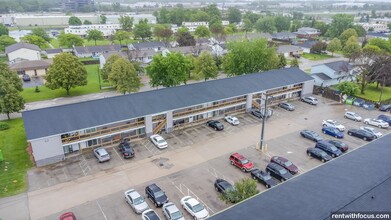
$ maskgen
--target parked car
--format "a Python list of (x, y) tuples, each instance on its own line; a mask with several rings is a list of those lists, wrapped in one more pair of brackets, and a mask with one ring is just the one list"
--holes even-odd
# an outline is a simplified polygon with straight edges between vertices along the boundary
[(152, 209), (149, 209), (143, 212), (141, 218), (142, 216), (142, 220), (161, 220), (161, 219), (156, 212)]
[(386, 112), (391, 111), (391, 104), (384, 104), (380, 106), (379, 109), (381, 111), (385, 111)]
[(348, 151), (349, 148), (347, 144), (339, 140), (327, 140), (327, 142), (333, 145), (337, 148), (342, 152), (344, 152)]
[[(265, 114), (265, 112), (264, 108), (260, 109), (254, 109), (251, 111), (251, 115), (252, 114), (256, 117), (260, 118), (264, 118)], [(270, 118), (273, 114), (273, 110), (269, 109), (268, 108), (266, 118)]]
[(383, 115), (379, 115), (377, 118), (377, 119), (382, 120), (388, 123), (390, 127), (391, 125), (391, 116)]
[(322, 125), (324, 127), (330, 127), (338, 129), (341, 133), (342, 132), (345, 130), (345, 127), (341, 124), (334, 120), (329, 119), (327, 120), (323, 120)]
[(156, 207), (160, 207), (164, 204), (168, 202), (169, 202), (169, 200), (165, 193), (160, 187), (155, 184), (150, 184), (152, 185), (148, 185), (145, 189), (145, 193), (147, 196)]
[(236, 166), (242, 170), (243, 172), (247, 172), (251, 171), (254, 167), (253, 163), (247, 159), (243, 156), (237, 153), (235, 153), (231, 155), (229, 159), (231, 164), (232, 165)]
[(341, 151), (332, 144), (331, 144), (326, 141), (320, 141), (316, 143), (315, 148), (321, 149), (322, 150), (328, 154), (333, 157), (337, 157), (341, 155), (342, 153)]
[(273, 156), (270, 161), (270, 162), (275, 163), (283, 167), (289, 171), (292, 175), (297, 174), (299, 171), (298, 167), (292, 163), (292, 162), (287, 159), (283, 157), (277, 156)]
[(317, 133), (313, 131), (308, 130), (304, 130), (300, 132), (301, 136), (305, 138), (309, 139), (315, 142), (317, 142), (323, 140), (323, 138)]
[(309, 104), (313, 105), (317, 105), (318, 104), (318, 100), (316, 98), (309, 96), (307, 97), (302, 97), (301, 100), (302, 101)]
[(356, 98), (357, 97), (352, 97), (350, 96), (346, 98), (345, 103), (346, 104), (352, 105), (354, 101)]
[(164, 149), (168, 147), (168, 144), (162, 136), (155, 134), (157, 135), (154, 135), (150, 136), (150, 139), (153, 144), (158, 148), (160, 149)]
[(77, 219), (73, 212), (68, 212), (63, 214), (62, 214), (59, 219), (62, 220), (77, 220)]
[(162, 206), (163, 214), (166, 218), (168, 220), (185, 220), (183, 214), (174, 203), (170, 202), (166, 203)]
[(364, 119), (363, 123), (364, 121), (365, 124), (375, 126), (381, 128), (387, 128), (389, 127), (389, 123), (384, 121), (380, 119), (378, 119), (372, 118), (374, 119), (367, 118), (368, 119)]
[(31, 81), (31, 79), (29, 75), (28, 74), (24, 74), (22, 77), (23, 81), (27, 82), (25, 81)]
[(190, 196), (186, 196), (181, 199), (181, 204), (186, 211), (196, 220), (203, 220), (209, 217), (209, 213), (203, 205), (198, 201), (194, 198)]
[(254, 169), (252, 170), (251, 171), (251, 177), (255, 180), (259, 180), (257, 181), (264, 185), (265, 185), (266, 188), (270, 188), (277, 185), (278, 183), (266, 172), (259, 169)]
[(266, 172), (270, 174), (270, 176), (271, 176), (277, 179), (282, 182), (283, 182), (293, 177), (293, 175), (287, 170), (283, 167), (275, 163), (269, 163), (266, 168)]
[(307, 151), (307, 155), (313, 157), (322, 161), (322, 162), (326, 162), (332, 159), (332, 157), (322, 150), (318, 148), (314, 148), (314, 147), (312, 148), (308, 148)]
[(97, 148), (93, 150), (95, 156), (101, 164), (101, 162), (109, 161), (110, 160), (110, 156), (106, 150), (107, 149), (101, 148)]
[(352, 112), (345, 112), (345, 113), (344, 117), (348, 119), (350, 119), (356, 121), (361, 121), (362, 119), (362, 117), (356, 113)]
[(290, 111), (294, 111), (295, 109), (295, 108), (292, 104), (285, 102), (281, 103), (278, 105), (278, 106), (286, 110)]
[(363, 108), (368, 110), (372, 110), (375, 109), (375, 104), (371, 102), (364, 102), (362, 105)]
[(132, 146), (131, 147), (131, 143), (126, 141), (127, 142), (121, 142), (118, 146), (119, 151), (122, 153), (123, 158), (127, 159), (131, 158), (135, 156), (135, 152)]
[(362, 99), (358, 98), (354, 100), (353, 105), (360, 107), (362, 107), (362, 105), (366, 102)]
[(334, 137), (337, 138), (343, 138), (344, 136), (345, 135), (336, 128), (330, 127), (323, 127), (322, 130), (323, 133)]
[(218, 121), (216, 120), (211, 120), (207, 122), (207, 125), (215, 130), (219, 130), (220, 131), (224, 129), (224, 125)]
[(364, 130), (356, 129), (351, 129), (349, 130), (348, 131), (348, 135), (360, 138), (364, 140), (365, 141), (371, 141), (375, 139), (376, 138), (375, 135), (372, 134)]
[(228, 115), (229, 116), (227, 116), (223, 119), (230, 124), (233, 125), (239, 125), (239, 121), (236, 117)]
[(366, 127), (362, 126), (359, 128), (362, 130), (364, 130), (372, 134), (377, 138), (380, 138), (382, 135), (382, 133), (378, 131), (374, 128), (370, 127)]
[(223, 179), (217, 179), (214, 184), (214, 186), (217, 192), (224, 193), (229, 190), (234, 190), (234, 187), (227, 181)]
[(129, 189), (124, 193), (125, 199), (125, 200), (130, 206), (134, 211), (136, 214), (140, 214), (146, 210), (150, 208), (142, 196), (134, 189)]
[(294, 57), (298, 59), (302, 56), (299, 54), (292, 54), (292, 57)]

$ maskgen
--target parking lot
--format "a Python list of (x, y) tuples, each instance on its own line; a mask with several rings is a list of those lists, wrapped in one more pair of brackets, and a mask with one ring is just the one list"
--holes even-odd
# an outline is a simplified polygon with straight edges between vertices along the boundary
[[(257, 168), (264, 169), (272, 156), (279, 155), (287, 158), (299, 167), (300, 173), (306, 172), (322, 164), (319, 160), (306, 156), (306, 148), (315, 146), (315, 143), (300, 136), (299, 132), (304, 129), (314, 130), (327, 139), (333, 139), (332, 137), (321, 134), (321, 126), (322, 120), (333, 119), (344, 125), (348, 129), (364, 126), (363, 122), (354, 122), (343, 117), (345, 111), (353, 111), (360, 114), (364, 118), (375, 117), (381, 113), (375, 110), (371, 111), (352, 106), (342, 105), (332, 101), (320, 98), (319, 106), (313, 106), (297, 101), (293, 102), (296, 108), (293, 113), (282, 109), (274, 108), (274, 116), (267, 121), (265, 133), (267, 151), (263, 152), (256, 149), (256, 143), (246, 146), (240, 146), (238, 151), (254, 163)], [(109, 171), (116, 167), (148, 158), (158, 166), (162, 165), (166, 169), (170, 169), (169, 157), (156, 159), (158, 155), (168, 151), (173, 151), (196, 144), (202, 141), (228, 137), (232, 134), (239, 134), (245, 138), (247, 129), (251, 128), (258, 129), (261, 120), (249, 114), (238, 115), (240, 126), (232, 126), (224, 122), (224, 131), (215, 131), (205, 125), (200, 125), (171, 133), (163, 135), (169, 145), (168, 149), (160, 150), (153, 146), (150, 141), (145, 139), (135, 142), (136, 157), (125, 161), (118, 153), (117, 148), (108, 148), (112, 158), (108, 163), (99, 164), (91, 153), (72, 158), (64, 163), (49, 167), (39, 168), (29, 173), (29, 191), (42, 188), (88, 175), (101, 171)], [(179, 207), (181, 198), (186, 195), (191, 195), (199, 199), (208, 209), (211, 215), (230, 206), (219, 199), (218, 194), (215, 190), (213, 184), (217, 178), (222, 178), (232, 183), (251, 176), (243, 172), (229, 164), (229, 155), (235, 151), (227, 145), (219, 156), (193, 167), (176, 172), (166, 176), (157, 178), (135, 186), (124, 186), (124, 189), (135, 188), (140, 194), (145, 196), (144, 189), (147, 184), (156, 183), (165, 191), (170, 200)], [(57, 219), (60, 214), (67, 211), (73, 211), (79, 219), (140, 219), (124, 201), (123, 191), (114, 193), (46, 217), (43, 219)], [(367, 143), (360, 139), (349, 136), (345, 133), (344, 142), (349, 145), (349, 152)], [(160, 216), (163, 217), (161, 209), (155, 208), (152, 203), (148, 201), (149, 206), (154, 208)], [(391, 128), (386, 129), (378, 129), (384, 135), (391, 132)], [(261, 192), (267, 189), (259, 183), (258, 188)], [(191, 218), (185, 211), (181, 209), (187, 219)]]

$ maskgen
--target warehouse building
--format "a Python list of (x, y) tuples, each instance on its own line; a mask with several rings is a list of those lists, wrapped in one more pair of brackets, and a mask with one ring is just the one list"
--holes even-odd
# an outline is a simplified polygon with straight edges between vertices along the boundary
[(37, 166), (42, 166), (64, 160), (71, 153), (102, 146), (109, 146), (118, 143), (122, 138), (134, 139), (149, 136), (153, 134), (172, 131), (187, 126), (202, 123), (211, 118), (218, 118), (228, 114), (235, 114), (244, 113), (254, 108), (259, 108), (261, 102), (261, 95), (266, 94), (274, 100), (273, 104), (286, 100), (296, 99), (301, 96), (311, 94), (313, 89), (314, 80), (304, 72), (297, 68), (288, 68), (221, 79), (162, 89), (155, 90), (59, 106), (22, 112), (28, 142)]

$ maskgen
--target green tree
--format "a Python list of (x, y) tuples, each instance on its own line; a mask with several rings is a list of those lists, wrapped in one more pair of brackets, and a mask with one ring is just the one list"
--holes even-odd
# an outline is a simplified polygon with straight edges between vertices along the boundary
[(355, 36), (351, 36), (348, 40), (343, 48), (343, 52), (345, 56), (349, 58), (349, 60), (351, 59), (353, 54), (360, 52), (361, 48), (361, 47), (358, 42), (357, 38)]
[(272, 33), (276, 32), (275, 22), (273, 18), (271, 17), (264, 17), (266, 18), (261, 18), (256, 22), (254, 26), (257, 31), (259, 32)]
[(106, 16), (102, 14), (101, 16), (100, 14), (100, 19), (99, 23), (102, 24), (106, 24), (107, 20), (107, 17)]
[(281, 55), (278, 55), (279, 60), (278, 64), (278, 68), (285, 68), (286, 64), (287, 66), (287, 61), (284, 55), (280, 54)]
[(108, 76), (109, 81), (117, 91), (124, 94), (139, 91), (140, 88), (142, 84), (141, 83), (140, 77), (138, 76), (134, 67), (131, 63), (124, 58), (118, 58), (112, 65), (111, 70)]
[(299, 62), (297, 58), (295, 56), (295, 58), (291, 60), (290, 65), (290, 67), (299, 67)]
[(387, 24), (388, 29), (391, 30), (391, 22)]
[(92, 22), (88, 20), (84, 20), (83, 24), (86, 25), (92, 25)]
[(196, 37), (197, 36), (199, 38), (203, 38), (210, 37), (211, 33), (208, 28), (209, 27), (203, 26), (205, 25), (201, 25), (197, 27), (194, 33)]
[(380, 49), (385, 51), (389, 53), (391, 53), (391, 41), (389, 40), (385, 40), (378, 38), (373, 38), (369, 40), (368, 45), (371, 45), (379, 47)]
[(191, 35), (190, 32), (178, 32), (177, 35), (176, 40), (181, 47), (184, 46), (195, 46), (196, 44), (196, 42), (194, 36)]
[(4, 63), (0, 63), (0, 113), (6, 114), (8, 119), (10, 119), (10, 113), (18, 112), (24, 108), (24, 104), (25, 102), (21, 96), (19, 92), (23, 90), (22, 83), (20, 79), (15, 72), (10, 70), (8, 66)]
[(0, 51), (5, 51), (5, 48), (13, 44), (17, 43), (13, 38), (6, 35), (2, 35), (1, 37), (0, 35)]
[(215, 38), (215, 40), (216, 38), (219, 42), (223, 40), (225, 36), (224, 28), (221, 22), (221, 20), (218, 20), (211, 24), (209, 24), (210, 26), (209, 28), (211, 32)]
[(253, 24), (249, 19), (245, 18), (244, 20), (243, 18), (243, 24), (242, 28), (243, 26), (243, 32), (244, 30), (246, 37), (248, 32), (252, 32), (253, 28)]
[(148, 23), (148, 20), (146, 19), (142, 20), (140, 20), (139, 24), (135, 25), (135, 27), (133, 33), (135, 38), (140, 38), (144, 41), (146, 39), (151, 38), (152, 34), (151, 28)]
[(68, 24), (71, 25), (76, 25), (74, 26), (82, 25), (82, 21), (77, 17), (75, 16), (71, 16), (68, 21)]
[(213, 57), (209, 52), (204, 51), (195, 59), (194, 64), (194, 72), (196, 76), (199, 76), (196, 78), (203, 78), (205, 81), (211, 78), (216, 79), (218, 75), (218, 68)]
[(317, 42), (316, 44), (312, 45), (311, 50), (310, 48), (310, 53), (319, 54), (323, 51), (325, 51), (327, 48), (327, 44), (323, 42)]
[(102, 32), (96, 29), (92, 29), (87, 31), (87, 40), (89, 41), (93, 40), (95, 43), (96, 46), (97, 44), (97, 40), (104, 40), (104, 37)]
[(256, 21), (260, 18), (260, 15), (258, 14), (256, 14), (250, 11), (248, 11), (244, 14), (243, 19), (243, 20), (246, 19), (250, 20), (253, 25), (257, 22)]
[(81, 39), (78, 35), (71, 34), (61, 33), (58, 37), (59, 44), (60, 46), (68, 48), (72, 48), (74, 46), (83, 46), (84, 41), (83, 41), (82, 37)]
[(347, 41), (350, 37), (355, 36), (356, 38), (358, 37), (357, 33), (354, 29), (350, 28), (344, 31), (343, 32), (340, 36), (339, 38), (341, 42), (342, 46), (346, 46), (345, 45)]
[(187, 82), (191, 67), (192, 67), (191, 61), (186, 57), (180, 53), (172, 52), (173, 53), (168, 53), (165, 57), (161, 55), (155, 55), (152, 60), (151, 64), (146, 67), (146, 71), (150, 79), (150, 85), (153, 87), (161, 86), (168, 87), (176, 86)]
[(36, 28), (32, 29), (32, 31), (30, 35), (34, 35), (38, 36), (42, 38), (47, 42), (50, 42), (51, 39), (47, 33), (43, 28)]
[(291, 23), (290, 31), (293, 32), (299, 31), (297, 30), (302, 27), (302, 22), (298, 20), (293, 20)]
[(164, 25), (156, 25), (154, 29), (154, 34), (158, 39), (163, 41), (168, 47), (170, 40), (173, 35), (173, 32), (168, 26)]
[(340, 40), (338, 38), (334, 38), (334, 39), (330, 41), (330, 42), (327, 46), (327, 50), (331, 52), (332, 53), (332, 57), (335, 51), (340, 51), (342, 49), (342, 45)]
[(197, 12), (192, 15), (190, 20), (194, 22), (201, 21), (208, 21), (210, 20), (210, 16), (206, 12), (201, 10), (197, 10)]
[(228, 49), (228, 53), (224, 56), (223, 65), (224, 70), (228, 76), (233, 76), (269, 70), (277, 68), (279, 59), (274, 48), (268, 47), (267, 40), (262, 38), (249, 41), (245, 40), (233, 42), (229, 42), (227, 45)]
[(106, 81), (108, 80), (110, 72), (111, 72), (113, 64), (119, 59), (122, 58), (117, 54), (113, 54), (107, 59), (102, 69), (101, 74), (103, 80)]
[(122, 30), (127, 31), (132, 31), (133, 25), (133, 21), (134, 21), (133, 17), (127, 16), (123, 16), (121, 15), (119, 19), (119, 22), (121, 26)]
[(345, 94), (349, 96), (352, 96), (356, 94), (359, 90), (359, 88), (357, 84), (353, 82), (352, 82), (344, 81), (346, 82), (341, 82), (337, 85), (337, 89), (343, 94)]
[(288, 31), (290, 27), (291, 23), (291, 21), (289, 17), (281, 16), (276, 16), (275, 18), (274, 16), (274, 21), (277, 32)]
[(354, 17), (353, 15), (345, 14), (337, 14), (332, 17), (332, 19), (333, 19), (331, 24), (326, 35), (333, 38), (336, 37), (338, 37), (347, 29), (353, 24)]
[(239, 23), (241, 21), (242, 17), (242, 15), (239, 9), (234, 7), (230, 7), (228, 8), (227, 17), (229, 22), (232, 23)]
[(315, 21), (314, 28), (317, 29), (318, 29), (322, 36), (326, 34), (329, 27), (329, 25), (328, 25), (324, 22), (319, 21)]
[(360, 25), (354, 25), (350, 28), (353, 28), (356, 32), (359, 38), (360, 37), (365, 37), (367, 33), (365, 29)]
[(45, 86), (53, 90), (61, 88), (65, 89), (68, 96), (70, 93), (70, 89), (78, 86), (82, 86), (87, 85), (87, 72), (85, 68), (82, 63), (78, 59), (78, 58), (73, 55), (69, 53), (62, 53), (54, 57), (52, 66), (49, 69), (45, 77), (46, 81)]
[(8, 28), (3, 24), (0, 24), (0, 36), (6, 35), (7, 37), (9, 33), (9, 32)]
[(35, 35), (27, 35), (23, 37), (22, 36), (21, 41), (32, 44), (36, 45), (42, 49), (50, 48), (49, 47), (47, 43), (42, 37)]
[(257, 188), (257, 181), (249, 178), (248, 178), (238, 181), (240, 182), (235, 183), (235, 190), (228, 190), (219, 197), (224, 201), (233, 203), (237, 203), (249, 198), (259, 193), (259, 191)]
[(120, 45), (122, 45), (122, 41), (130, 39), (130, 33), (126, 31), (120, 30), (116, 31), (116, 32), (114, 36), (114, 39), (119, 41), (120, 43)]

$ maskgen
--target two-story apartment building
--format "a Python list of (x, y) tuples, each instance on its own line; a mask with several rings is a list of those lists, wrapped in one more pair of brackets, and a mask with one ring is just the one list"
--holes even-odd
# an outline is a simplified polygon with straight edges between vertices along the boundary
[(333, 62), (316, 65), (311, 67), (311, 72), (310, 76), (314, 78), (315, 82), (315, 85), (326, 87), (327, 86), (332, 86), (344, 81), (350, 81), (355, 80), (357, 72), (353, 69), (353, 66), (346, 61), (335, 61), (337, 62)]
[(88, 35), (88, 31), (91, 30), (98, 30), (102, 32), (104, 37), (108, 37), (114, 35), (117, 30), (121, 29), (121, 25), (119, 24), (93, 24), (91, 25), (69, 26), (69, 27), (64, 29), (64, 31), (65, 33), (74, 34), (84, 38), (85, 37)]

